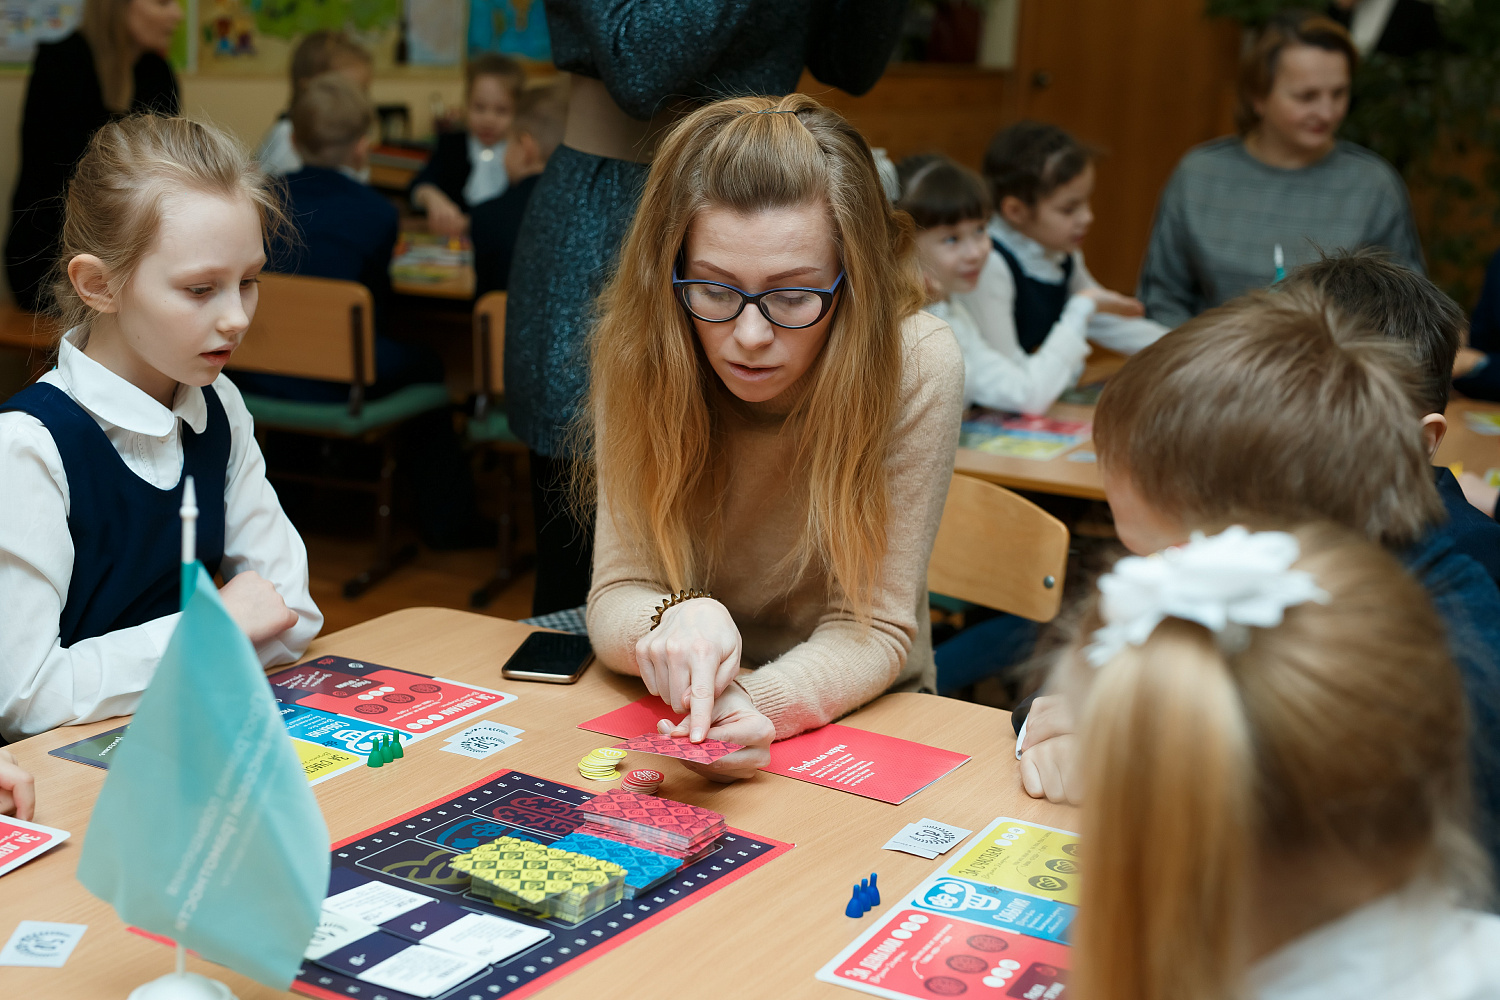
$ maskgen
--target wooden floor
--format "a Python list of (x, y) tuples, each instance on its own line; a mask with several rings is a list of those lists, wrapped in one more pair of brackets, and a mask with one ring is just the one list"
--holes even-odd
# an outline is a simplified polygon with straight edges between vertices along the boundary
[[(343, 582), (367, 566), (372, 548), (367, 540), (304, 534), (310, 565), (312, 597), (325, 616), (324, 632), (332, 632), (399, 609), (418, 606), (434, 606), (469, 610), (469, 594), (491, 577), (495, 564), (495, 550), (483, 549), (454, 552), (433, 552), (422, 548), (415, 561), (404, 566), (355, 600), (346, 600), (341, 592)], [(528, 570), (479, 613), (514, 619), (527, 617), (531, 610), (534, 574)]]

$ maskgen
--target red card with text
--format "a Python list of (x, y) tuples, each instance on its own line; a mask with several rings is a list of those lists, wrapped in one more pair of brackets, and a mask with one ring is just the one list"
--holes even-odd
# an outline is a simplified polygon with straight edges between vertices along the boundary
[(5, 874), (24, 863), (60, 844), (70, 836), (69, 832), (8, 817), (0, 817), (0, 876)]
[(894, 1000), (972, 995), (1001, 998), (1055, 998), (1066, 994), (1069, 952), (1066, 946), (953, 917), (898, 907), (878, 926), (866, 932), (817, 975), (818, 979)]
[[(842, 725), (831, 724), (771, 745), (771, 763), (763, 770), (898, 805), (971, 759), (968, 755)], [(658, 719), (676, 720), (681, 717), (659, 698), (647, 697), (597, 718), (579, 724), (579, 728), (625, 738), (653, 728)]]

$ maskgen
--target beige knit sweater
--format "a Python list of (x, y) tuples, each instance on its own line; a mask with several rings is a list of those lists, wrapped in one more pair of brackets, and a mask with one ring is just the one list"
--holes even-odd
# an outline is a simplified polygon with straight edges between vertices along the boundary
[[(919, 312), (902, 325), (905, 356), (897, 430), (887, 463), (890, 503), (888, 546), (869, 624), (863, 625), (829, 599), (827, 567), (815, 566), (788, 591), (772, 586), (773, 570), (795, 544), (804, 514), (794, 499), (793, 439), (783, 433), (776, 403), (724, 407), (729, 478), (722, 515), (723, 553), (706, 585), (731, 613), (743, 637), (743, 666), (756, 669), (740, 678), (758, 709), (774, 723), (778, 740), (815, 728), (854, 710), (890, 689), (935, 689), (925, 575), (953, 468), (963, 402), (964, 365), (949, 326), (929, 314)], [(651, 613), (670, 589), (635, 559), (609, 514), (607, 483), (602, 485), (586, 624), (598, 658), (611, 669), (634, 674), (634, 644), (649, 630)]]

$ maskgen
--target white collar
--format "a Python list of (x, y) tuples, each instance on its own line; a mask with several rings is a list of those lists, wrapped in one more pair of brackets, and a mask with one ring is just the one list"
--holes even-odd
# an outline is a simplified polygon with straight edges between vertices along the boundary
[(201, 388), (178, 383), (173, 407), (169, 410), (139, 388), (88, 356), (71, 342), (80, 331), (75, 327), (65, 335), (59, 347), (58, 374), (76, 401), (100, 420), (134, 433), (157, 438), (170, 435), (177, 419), (182, 419), (197, 433), (203, 433), (207, 423), (207, 409)]
[[(476, 164), (483, 162), (503, 162), (506, 144), (506, 140), (502, 139), (489, 146), (483, 146), (471, 131), (467, 136), (469, 157), (471, 163)], [(492, 161), (482, 161), (481, 154), (487, 150), (492, 151), (493, 155)]]
[(1064, 252), (1049, 251), (1038, 242), (1013, 228), (998, 213), (992, 216), (987, 230), (990, 236), (1001, 243), (1015, 257), (1025, 273), (1032, 278), (1052, 284), (1061, 283), (1064, 279), (1063, 264), (1071, 254)]

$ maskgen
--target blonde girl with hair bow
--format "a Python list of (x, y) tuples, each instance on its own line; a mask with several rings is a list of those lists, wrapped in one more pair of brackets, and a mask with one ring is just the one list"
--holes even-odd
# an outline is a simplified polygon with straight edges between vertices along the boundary
[(1079, 718), (1086, 869), (1077, 928), (1074, 991), (1091, 1000), (1309, 1000), (1456, 999), (1500, 996), (1500, 918), (1463, 907), (1487, 899), (1485, 857), (1469, 833), (1464, 694), (1431, 602), (1391, 556), (1339, 528), (1312, 525), (1292, 532), (1250, 532), (1238, 527), (1147, 558), (1129, 557), (1103, 580), (1095, 631), (1062, 666), (1061, 686)]
[(932, 689), (933, 673), (925, 574), (953, 465), (962, 401), (963, 361), (947, 324), (925, 314), (910, 221), (887, 202), (869, 147), (847, 120), (804, 95), (727, 99), (692, 112), (667, 135), (657, 153), (592, 339), (591, 397), (580, 449), (592, 458), (599, 512), (587, 627), (600, 660), (612, 670), (637, 675), (687, 720), (659, 727), (700, 742), (707, 735), (747, 746), (706, 771), (721, 780), (747, 776), (768, 759), (768, 743), (830, 722), (895, 687)]

